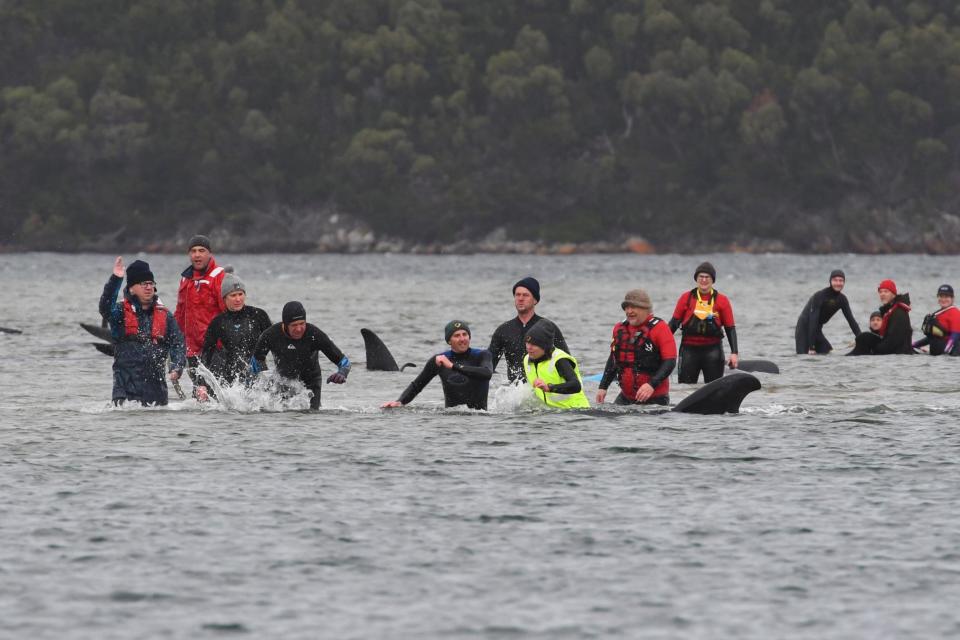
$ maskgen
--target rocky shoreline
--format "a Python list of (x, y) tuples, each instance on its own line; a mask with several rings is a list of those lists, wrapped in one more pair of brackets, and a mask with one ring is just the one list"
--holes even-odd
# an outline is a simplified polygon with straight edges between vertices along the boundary
[(0, 253), (36, 251), (111, 253), (124, 253), (133, 250), (156, 254), (181, 254), (188, 238), (200, 231), (214, 239), (217, 253), (336, 253), (345, 254), (386, 253), (429, 255), (505, 254), (562, 255), (597, 253), (790, 253), (813, 254), (842, 253), (875, 254), (913, 253), (947, 255), (960, 254), (960, 216), (942, 212), (919, 229), (899, 211), (865, 211), (856, 234), (846, 230), (837, 216), (820, 214), (798, 217), (796, 227), (782, 230), (789, 239), (755, 237), (741, 230), (732, 238), (717, 238), (711, 241), (682, 234), (669, 243), (657, 243), (640, 235), (630, 234), (618, 241), (594, 240), (579, 242), (557, 242), (511, 239), (505, 227), (496, 228), (479, 239), (463, 239), (450, 242), (425, 242), (377, 234), (360, 219), (325, 208), (307, 211), (278, 207), (271, 211), (245, 215), (242, 223), (208, 216), (161, 239), (122, 229), (95, 239), (49, 239), (39, 244), (0, 243)]

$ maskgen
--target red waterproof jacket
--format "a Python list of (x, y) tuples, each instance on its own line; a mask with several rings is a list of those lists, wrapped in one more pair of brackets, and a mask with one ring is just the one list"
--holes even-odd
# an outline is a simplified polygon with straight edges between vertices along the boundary
[(205, 334), (208, 326), (215, 317), (226, 309), (221, 293), (222, 280), (225, 274), (223, 268), (216, 265), (215, 259), (211, 258), (206, 270), (201, 273), (195, 271), (192, 266), (182, 272), (174, 317), (184, 335), (186, 344), (186, 356), (198, 356), (202, 350)]

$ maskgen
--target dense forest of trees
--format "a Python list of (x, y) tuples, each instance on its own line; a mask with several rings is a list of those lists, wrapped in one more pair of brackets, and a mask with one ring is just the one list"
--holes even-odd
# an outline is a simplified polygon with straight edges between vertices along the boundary
[(276, 204), (303, 209), (334, 206), (365, 221), (379, 233), (441, 241), (469, 238), (505, 225), (512, 237), (558, 241), (604, 239), (635, 233), (668, 247), (714, 238), (781, 237), (791, 249), (810, 249), (831, 233), (835, 248), (847, 248), (849, 230), (897, 215), (920, 234), (956, 209), (960, 195), (960, 13), (956, 0), (795, 2), (782, 0), (0, 0), (0, 244), (39, 247), (116, 232), (161, 234), (196, 218), (213, 216), (240, 229)]

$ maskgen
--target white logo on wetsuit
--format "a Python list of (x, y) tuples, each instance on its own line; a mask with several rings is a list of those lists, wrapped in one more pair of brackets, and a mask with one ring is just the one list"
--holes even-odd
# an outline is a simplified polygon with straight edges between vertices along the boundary
[(288, 344), (287, 349), (294, 349), (294, 351), (297, 347), (296, 346), (292, 344)]

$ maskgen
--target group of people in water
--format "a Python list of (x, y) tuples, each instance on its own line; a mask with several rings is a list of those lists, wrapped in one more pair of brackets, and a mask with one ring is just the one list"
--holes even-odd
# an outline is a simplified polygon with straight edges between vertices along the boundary
[[(337, 367), (325, 382), (343, 385), (350, 374), (351, 361), (320, 328), (308, 323), (304, 304), (293, 300), (284, 305), (279, 323), (272, 323), (266, 311), (247, 304), (243, 280), (216, 264), (209, 238), (200, 234), (189, 240), (188, 254), (191, 264), (182, 272), (174, 313), (160, 302), (150, 264), (138, 259), (126, 267), (118, 256), (98, 306), (115, 342), (113, 403), (131, 401), (160, 406), (168, 403), (167, 378), (177, 385), (185, 369), (192, 378), (195, 398), (208, 402), (220, 383), (250, 383), (268, 367), (269, 353), (282, 380), (298, 380), (311, 392), (310, 409), (319, 409), (323, 378), (319, 361), (320, 352)], [(642, 289), (629, 290), (620, 304), (626, 318), (612, 327), (611, 347), (594, 401), (602, 404), (614, 380), (620, 388), (615, 404), (669, 405), (669, 377), (678, 364), (679, 383), (711, 382), (723, 376), (725, 365), (735, 370), (740, 362), (732, 303), (714, 288), (717, 275), (713, 265), (705, 261), (694, 270), (695, 287), (680, 294), (671, 317), (666, 321), (654, 315), (650, 295)], [(446, 405), (486, 410), (490, 381), (497, 364), (504, 359), (509, 382), (525, 381), (542, 404), (559, 409), (589, 408), (580, 368), (557, 325), (534, 312), (540, 300), (540, 283), (533, 277), (524, 277), (512, 286), (516, 316), (496, 328), (487, 349), (472, 348), (469, 323), (453, 319), (443, 330), (448, 349), (431, 357), (398, 399), (382, 404), (383, 409), (408, 405), (436, 376), (441, 380)], [(894, 282), (886, 279), (877, 287), (881, 305), (867, 332), (861, 333), (844, 294), (845, 274), (838, 270), (830, 274), (830, 286), (812, 295), (798, 320), (796, 330), (797, 353), (822, 354), (833, 350), (823, 333), (823, 325), (841, 310), (857, 340), (851, 355), (913, 352), (927, 346), (932, 354), (960, 354), (960, 310), (953, 306), (953, 288), (944, 284), (937, 293), (941, 308), (923, 320), (924, 339), (911, 344), (909, 294), (899, 294)], [(198, 368), (217, 377), (217, 382), (205, 380)], [(678, 329), (682, 331), (679, 350), (673, 337)], [(724, 356), (723, 337), (730, 347), (730, 357)], [(290, 390), (281, 384), (280, 394)]]
[(911, 354), (926, 347), (931, 355), (960, 355), (960, 310), (954, 304), (954, 290), (950, 284), (940, 285), (937, 292), (938, 309), (924, 317), (921, 327), (923, 339), (912, 341), (913, 331), (910, 319), (911, 306), (909, 293), (899, 293), (896, 283), (890, 279), (881, 280), (877, 289), (880, 306), (870, 314), (868, 331), (862, 333), (851, 311), (848, 300), (842, 292), (845, 285), (845, 274), (841, 269), (830, 273), (829, 286), (814, 293), (804, 307), (796, 324), (795, 337), (797, 354), (826, 354), (834, 349), (823, 333), (823, 327), (838, 311), (842, 312), (855, 338), (854, 348), (846, 355), (868, 355)]

